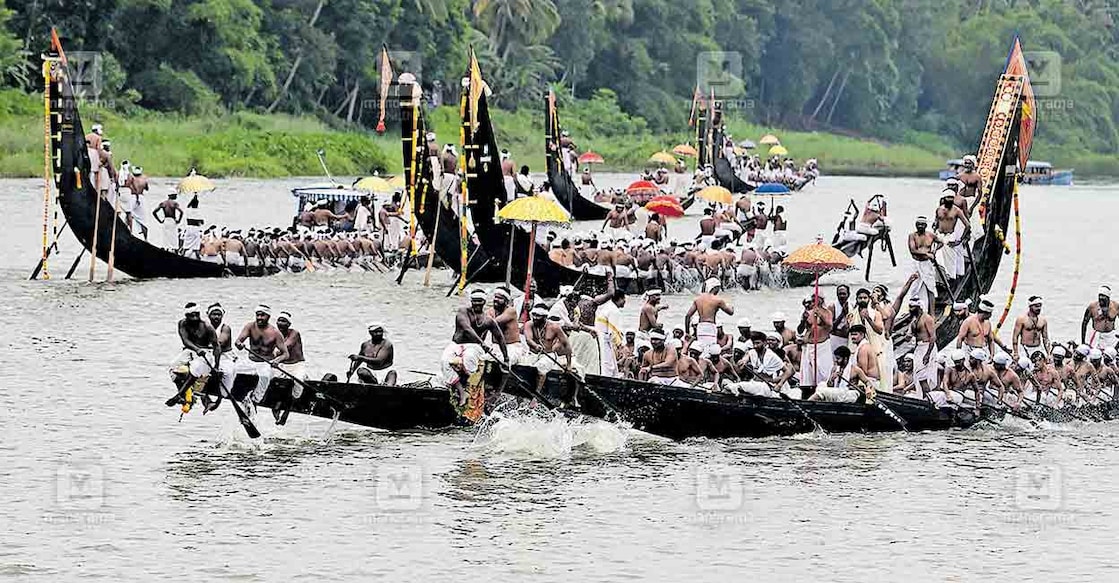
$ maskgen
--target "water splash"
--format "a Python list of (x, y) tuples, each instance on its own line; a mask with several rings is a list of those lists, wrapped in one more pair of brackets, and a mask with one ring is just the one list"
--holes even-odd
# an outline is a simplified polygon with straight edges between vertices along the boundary
[(629, 432), (625, 426), (583, 416), (570, 417), (564, 413), (533, 406), (511, 402), (498, 407), (479, 426), (471, 446), (489, 452), (521, 455), (537, 458), (569, 458), (577, 451), (587, 451), (596, 454), (617, 452), (625, 448)]

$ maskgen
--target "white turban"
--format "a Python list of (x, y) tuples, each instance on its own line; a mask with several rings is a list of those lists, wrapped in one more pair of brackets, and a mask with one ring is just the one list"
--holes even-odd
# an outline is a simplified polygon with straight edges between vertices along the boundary
[(260, 304), (255, 308), (255, 313), (263, 313), (271, 317), (272, 311), (270, 306), (264, 304)]

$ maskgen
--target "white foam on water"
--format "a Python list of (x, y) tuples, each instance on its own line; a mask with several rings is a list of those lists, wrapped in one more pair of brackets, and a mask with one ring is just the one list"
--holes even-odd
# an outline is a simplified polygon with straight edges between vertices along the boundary
[(629, 430), (624, 426), (584, 417), (569, 418), (564, 414), (539, 408), (515, 406), (499, 407), (480, 424), (471, 446), (488, 452), (521, 455), (538, 458), (569, 458), (577, 451), (588, 451), (598, 454), (615, 452), (625, 448), (628, 438)]

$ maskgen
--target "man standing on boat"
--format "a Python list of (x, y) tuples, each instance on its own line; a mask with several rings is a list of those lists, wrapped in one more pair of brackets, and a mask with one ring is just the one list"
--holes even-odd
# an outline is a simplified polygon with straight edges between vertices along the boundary
[(145, 241), (148, 235), (148, 229), (144, 223), (146, 219), (143, 197), (150, 188), (149, 179), (144, 175), (142, 166), (131, 166), (130, 174), (125, 181), (125, 186), (131, 193), (131, 203), (130, 208), (126, 209), (126, 221), (131, 233), (134, 223), (138, 225)]
[(698, 314), (699, 320), (694, 332), (695, 342), (700, 349), (704, 350), (710, 345), (718, 343), (718, 327), (716, 321), (719, 312), (734, 316), (734, 308), (724, 298), (717, 296), (723, 287), (718, 279), (710, 278), (705, 283), (705, 291), (698, 296), (693, 302), (685, 316), (684, 327), (686, 332), (691, 332), (692, 317)]
[(800, 369), (800, 385), (803, 394), (809, 393), (822, 383), (826, 382), (831, 372), (833, 351), (830, 339), (834, 320), (832, 310), (824, 304), (821, 296), (814, 294), (804, 301), (804, 311), (797, 330), (802, 336), (802, 343)]
[[(1030, 296), (1029, 301), (1029, 307), (1027, 313), (1016, 319), (1012, 336), (1013, 355), (1017, 357), (1025, 356), (1032, 361), (1036, 353), (1041, 352), (1047, 354), (1051, 351), (1051, 345), (1048, 334), (1048, 321), (1042, 314), (1043, 299), (1039, 296)], [(1019, 351), (1020, 346), (1025, 352)]]
[(938, 384), (936, 333), (936, 324), (934, 318), (922, 309), (921, 304), (918, 298), (910, 297), (908, 305), (909, 314), (911, 319), (910, 331), (916, 343), (916, 347), (913, 354), (913, 382), (920, 397), (936, 388)]
[(394, 193), (390, 202), (384, 204), (378, 214), (378, 218), (382, 229), (382, 238), (384, 250), (389, 253), (398, 251), (404, 234), (405, 219), (401, 207), (401, 193)]
[(520, 198), (533, 196), (535, 189), (535, 185), (531, 179), (529, 166), (522, 165), (519, 172), (514, 178), (514, 188), (515, 198)]
[(511, 158), (510, 152), (506, 149), (502, 149), (500, 156), (503, 180), (503, 184), (505, 189), (505, 203), (513, 201), (516, 197), (516, 184), (515, 180), (516, 168), (515, 163)]
[(940, 204), (935, 213), (937, 233), (944, 243), (939, 252), (947, 287), (953, 288), (958, 278), (962, 277), (966, 272), (966, 253), (962, 245), (969, 244), (969, 225), (965, 211), (955, 205), (955, 197), (950, 193), (945, 193), (940, 200)]
[(442, 181), (440, 185), (440, 189), (441, 197), (445, 205), (450, 204), (453, 209), (454, 205), (451, 202), (454, 195), (458, 193), (459, 177), (457, 173), (458, 165), (458, 156), (454, 144), (446, 144), (440, 157), (440, 164)]
[(624, 343), (624, 337), (622, 332), (621, 309), (625, 307), (626, 295), (624, 291), (615, 289), (611, 295), (610, 300), (597, 308), (594, 323), (600, 346), (600, 375), (614, 377), (618, 377), (617, 355)]
[(177, 201), (178, 192), (173, 191), (168, 194), (168, 198), (160, 203), (153, 211), (152, 215), (155, 220), (163, 226), (164, 234), (164, 248), (174, 252), (178, 251), (180, 247), (179, 236), (179, 225), (183, 218), (184, 214), (182, 209)]
[(239, 373), (258, 376), (255, 390), (248, 396), (253, 404), (260, 402), (265, 395), (273, 375), (273, 367), (287, 360), (289, 356), (282, 334), (270, 323), (272, 310), (268, 305), (262, 304), (256, 307), (254, 320), (244, 326), (235, 343), (237, 350), (244, 350), (246, 339), (249, 343), (248, 348), (249, 357), (239, 361)]
[(677, 379), (677, 355), (675, 349), (671, 349), (666, 346), (666, 335), (658, 329), (650, 332), (650, 342), (651, 348), (644, 353), (638, 374), (638, 379), (671, 386)]
[[(1089, 304), (1085, 311), (1081, 326), (1081, 342), (1091, 347), (1108, 348), (1114, 348), (1116, 344), (1115, 322), (1119, 314), (1119, 304), (1111, 302), (1111, 288), (1107, 285), (1101, 285), (1098, 291), (1098, 296), (1097, 300)], [(1087, 326), (1090, 321), (1092, 325), (1092, 334), (1087, 336)]]
[(960, 194), (966, 198), (971, 198), (977, 196), (983, 180), (977, 171), (977, 161), (976, 156), (968, 154), (963, 157), (963, 171), (959, 173), (956, 177), (961, 183)]
[(931, 311), (935, 308), (936, 287), (936, 269), (934, 255), (940, 244), (935, 235), (927, 230), (929, 222), (925, 216), (919, 216), (915, 221), (915, 231), (909, 235), (908, 245), (911, 256), (915, 263), (915, 272), (919, 277), (912, 287), (911, 293), (922, 301), (922, 307), (926, 312)]
[(648, 341), (648, 333), (654, 329), (660, 327), (659, 320), (659, 313), (669, 308), (666, 304), (661, 304), (662, 293), (660, 289), (651, 289), (646, 291), (644, 295), (645, 301), (640, 310), (637, 336), (644, 341)]
[(832, 350), (840, 346), (847, 346), (849, 341), (849, 325), (850, 309), (849, 305), (850, 293), (849, 286), (845, 284), (839, 284), (836, 289), (836, 303), (829, 307), (831, 312), (833, 325), (830, 338)]
[(372, 323), (367, 326), (369, 340), (363, 342), (358, 352), (349, 356), (351, 363), (351, 368), (355, 369), (357, 377), (363, 382), (369, 384), (379, 384), (374, 371), (382, 371), (388, 369), (383, 380), (384, 385), (395, 385), (397, 381), (397, 374), (392, 368), (394, 361), (394, 346), (385, 336), (385, 328), (379, 323)]

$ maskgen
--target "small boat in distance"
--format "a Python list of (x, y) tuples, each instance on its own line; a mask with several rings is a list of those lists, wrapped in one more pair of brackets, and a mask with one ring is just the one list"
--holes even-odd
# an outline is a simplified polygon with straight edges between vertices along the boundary
[[(1027, 162), (1026, 170), (1021, 176), (1022, 184), (1072, 186), (1074, 170), (1054, 170), (1052, 164), (1048, 162), (1031, 160)], [(939, 177), (942, 181), (955, 176), (962, 170), (963, 163), (962, 159), (953, 159), (946, 162), (947, 168), (940, 171)]]

